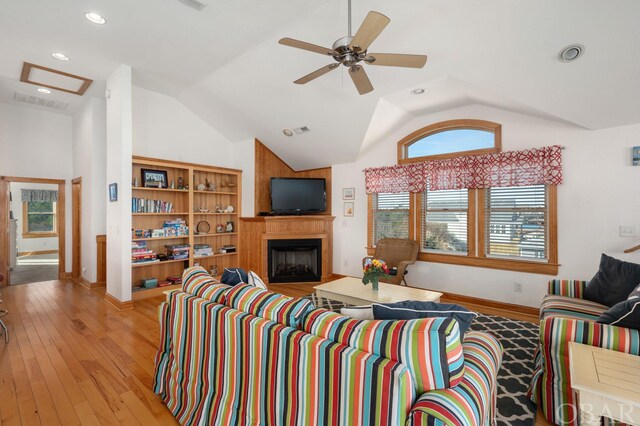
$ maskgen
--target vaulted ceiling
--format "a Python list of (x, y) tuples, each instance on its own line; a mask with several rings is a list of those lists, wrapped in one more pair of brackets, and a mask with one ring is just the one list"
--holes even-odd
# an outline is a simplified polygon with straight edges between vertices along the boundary
[[(133, 66), (135, 85), (174, 97), (233, 142), (258, 137), (297, 170), (354, 161), (363, 147), (376, 141), (400, 122), (432, 112), (477, 103), (593, 129), (640, 123), (640, 3), (636, 0), (543, 0), (526, 2), (509, 0), (406, 0), (393, 2), (378, 0), (353, 0), (353, 26), (355, 32), (369, 10), (376, 10), (390, 17), (391, 22), (369, 51), (424, 54), (430, 57), (424, 69), (365, 66), (375, 90), (360, 97), (343, 67), (305, 85), (293, 85), (294, 80), (331, 62), (332, 58), (280, 45), (276, 41), (285, 36), (328, 47), (347, 34), (347, 0), (206, 0), (203, 11), (193, 10), (177, 0), (0, 0), (0, 102), (14, 103), (15, 92), (36, 95), (35, 87), (19, 81), (23, 60), (92, 78), (95, 82), (83, 97), (54, 91), (48, 98), (71, 103), (64, 113), (72, 114), (88, 96), (104, 96), (104, 81), (120, 63)], [(586, 46), (585, 55), (573, 63), (558, 62), (558, 51), (573, 42)], [(107, 25), (97, 26), (82, 17), (86, 11), (95, 11), (106, 17)], [(282, 134), (282, 129), (308, 126), (312, 132), (288, 138)], [(49, 55), (56, 50), (71, 56), (71, 61), (60, 62)], [(415, 96), (408, 93), (417, 86), (427, 89), (425, 95)]]

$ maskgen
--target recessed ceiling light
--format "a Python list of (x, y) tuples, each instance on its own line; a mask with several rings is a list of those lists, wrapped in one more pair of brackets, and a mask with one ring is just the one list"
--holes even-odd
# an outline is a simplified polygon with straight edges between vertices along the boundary
[(293, 135), (293, 131), (289, 129), (284, 129), (283, 132), (284, 135), (288, 137), (294, 136)]
[(94, 12), (86, 12), (84, 16), (90, 21), (96, 24), (100, 24), (101, 25), (106, 23), (106, 19), (100, 15)]
[(573, 61), (577, 59), (584, 54), (585, 48), (583, 45), (576, 44), (570, 45), (562, 49), (558, 55), (559, 61), (564, 62), (569, 62)]
[(50, 94), (52, 93), (51, 90), (44, 88), (39, 88), (36, 90), (40, 93), (46, 94)]
[(410, 94), (415, 95), (420, 95), (425, 93), (425, 89), (423, 88), (418, 88), (411, 91)]
[(68, 61), (70, 58), (66, 55), (62, 53), (58, 52), (54, 52), (50, 55), (53, 57), (59, 60), (66, 61)]

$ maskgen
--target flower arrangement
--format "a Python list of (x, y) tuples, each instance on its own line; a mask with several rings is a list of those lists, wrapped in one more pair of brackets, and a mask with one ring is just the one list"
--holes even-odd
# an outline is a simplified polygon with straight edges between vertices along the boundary
[(378, 290), (378, 285), (380, 277), (388, 277), (389, 269), (384, 261), (379, 259), (367, 258), (364, 263), (363, 276), (362, 281), (365, 285), (371, 282), (373, 290), (376, 291)]

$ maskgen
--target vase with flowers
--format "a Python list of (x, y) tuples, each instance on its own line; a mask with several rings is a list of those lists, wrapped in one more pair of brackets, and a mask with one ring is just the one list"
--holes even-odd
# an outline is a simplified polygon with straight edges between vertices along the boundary
[(389, 269), (384, 261), (379, 259), (367, 258), (364, 263), (362, 283), (366, 285), (371, 282), (373, 291), (377, 291), (380, 277), (389, 277)]

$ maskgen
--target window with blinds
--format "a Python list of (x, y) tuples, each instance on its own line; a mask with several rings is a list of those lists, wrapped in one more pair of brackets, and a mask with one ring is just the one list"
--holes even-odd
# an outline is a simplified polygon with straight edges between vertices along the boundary
[(459, 190), (427, 191), (422, 195), (422, 224), (421, 247), (423, 251), (432, 251), (464, 254), (468, 254), (468, 189)]
[(385, 238), (409, 238), (409, 233), (410, 221), (409, 217), (410, 209), (410, 197), (407, 191), (402, 193), (388, 193), (372, 194), (372, 239), (371, 243), (375, 246), (380, 239)]
[(51, 234), (56, 232), (56, 223), (55, 219), (56, 207), (56, 203), (51, 201), (31, 201), (23, 203), (24, 215), (23, 234)]
[(547, 206), (547, 188), (543, 185), (533, 186), (493, 188), (486, 190), (486, 212), (485, 246), (486, 256), (515, 258), (544, 261), (548, 261), (548, 229)]

